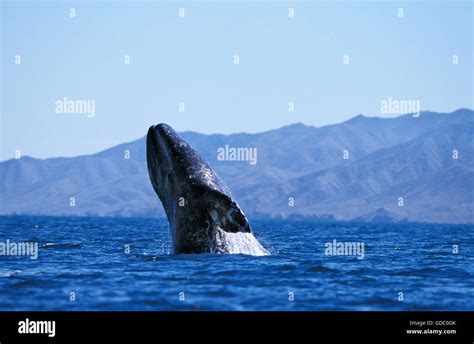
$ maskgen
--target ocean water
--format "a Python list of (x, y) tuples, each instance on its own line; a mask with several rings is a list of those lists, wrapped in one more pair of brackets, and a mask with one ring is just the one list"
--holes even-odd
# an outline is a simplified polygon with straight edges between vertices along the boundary
[[(253, 221), (252, 225), (259, 241), (272, 253), (268, 256), (222, 255), (217, 254), (175, 255), (171, 253), (167, 221), (159, 219), (32, 217), (0, 217), (0, 242), (38, 242), (39, 247), (37, 260), (22, 256), (0, 256), (0, 310), (278, 310), (474, 310), (474, 226), (456, 225), (332, 223), (270, 221)], [(365, 244), (363, 259), (350, 255), (327, 255), (326, 243), (339, 242), (357, 242)], [(458, 253), (453, 252), (453, 245), (457, 245)], [(127, 244), (131, 252), (125, 253)]]

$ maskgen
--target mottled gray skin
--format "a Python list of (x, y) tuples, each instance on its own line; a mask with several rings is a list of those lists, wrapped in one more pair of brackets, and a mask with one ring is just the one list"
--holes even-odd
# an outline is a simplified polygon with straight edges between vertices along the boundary
[[(225, 244), (216, 239), (217, 228), (229, 233), (252, 233), (251, 228), (244, 214), (230, 195), (228, 187), (218, 178), (216, 174), (206, 161), (167, 124), (159, 124), (149, 128), (147, 136), (147, 160), (149, 176), (153, 187), (164, 207), (169, 223), (175, 253), (227, 253), (228, 249)], [(185, 206), (179, 205), (184, 201)]]

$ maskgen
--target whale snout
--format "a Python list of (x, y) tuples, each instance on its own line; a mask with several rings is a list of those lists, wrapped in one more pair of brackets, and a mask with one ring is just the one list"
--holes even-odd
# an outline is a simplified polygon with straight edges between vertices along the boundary
[(160, 123), (149, 128), (147, 135), (147, 140), (146, 149), (148, 170), (151, 183), (155, 191), (165, 205), (165, 208), (175, 202), (174, 198), (178, 192), (186, 184), (181, 181), (187, 180), (182, 176), (188, 171), (189, 165), (188, 156), (190, 155), (187, 150), (188, 146), (170, 126), (164, 123)]
[(168, 132), (171, 130), (173, 130), (170, 126), (164, 123), (160, 123), (160, 124), (150, 126), (149, 130), (148, 131), (148, 135), (152, 135), (161, 136), (167, 132)]
[(153, 143), (159, 143), (164, 150), (171, 150), (175, 147), (177, 142), (181, 141), (181, 139), (175, 131), (168, 125), (164, 123), (159, 123), (161, 124), (154, 125), (149, 128), (147, 136), (147, 142)]
[(156, 157), (158, 158), (162, 158), (167, 155), (170, 156), (175, 147), (179, 137), (175, 131), (168, 125), (164, 123), (159, 123), (161, 124), (154, 125), (149, 128), (147, 135), (147, 153), (153, 153), (152, 155), (148, 154), (148, 158)]
[(158, 195), (162, 195), (166, 171), (171, 168), (169, 158), (168, 146), (166, 138), (166, 129), (170, 127), (165, 124), (158, 124), (150, 127), (147, 134), (146, 146), (147, 162), (150, 180), (155, 191)]

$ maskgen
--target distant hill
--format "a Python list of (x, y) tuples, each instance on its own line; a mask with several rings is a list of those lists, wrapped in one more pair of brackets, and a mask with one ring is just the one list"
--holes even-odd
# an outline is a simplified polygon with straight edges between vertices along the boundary
[[(237, 200), (249, 217), (308, 218), (324, 220), (403, 221), (474, 223), (474, 111), (461, 109), (449, 114), (425, 112), (418, 118), (408, 115), (387, 119), (357, 116), (343, 123), (319, 128), (297, 124), (257, 134), (205, 135), (193, 132), (183, 132), (182, 136), (205, 157), (229, 186)], [(0, 214), (63, 215), (127, 216), (165, 216), (161, 205), (151, 187), (147, 173), (145, 150), (145, 139), (141, 138), (92, 155), (69, 158), (55, 158), (43, 160), (27, 157), (0, 162)], [(243, 161), (217, 161), (217, 149), (226, 145), (233, 147), (257, 147), (259, 160), (255, 166)], [(69, 207), (69, 197), (76, 197), (76, 207)], [(124, 159), (124, 150), (130, 151), (130, 159)], [(459, 159), (453, 159), (453, 150), (459, 151)], [(343, 150), (348, 150), (349, 159), (343, 159)], [(289, 206), (289, 197), (294, 198), (294, 206)], [(403, 197), (403, 206), (399, 206), (399, 197)]]

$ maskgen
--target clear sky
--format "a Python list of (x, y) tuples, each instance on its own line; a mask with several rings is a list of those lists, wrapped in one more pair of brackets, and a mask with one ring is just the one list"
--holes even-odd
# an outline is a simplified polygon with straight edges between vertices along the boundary
[[(341, 122), (361, 113), (370, 116), (397, 116), (392, 114), (380, 114), (380, 102), (386, 98), (420, 100), (422, 109), (444, 112), (473, 107), (473, 3), (469, 1), (389, 2), (312, 2), (254, 1), (236, 2), (220, 1), (138, 2), (112, 1), (95, 3), (82, 1), (28, 2), (2, 1), (2, 33), (1, 60), (2, 74), (1, 161), (12, 157), (18, 148), (23, 154), (41, 158), (92, 153), (143, 136), (151, 124), (166, 122), (181, 131), (188, 130), (206, 133), (259, 132), (298, 122), (318, 126)], [(95, 116), (56, 113), (56, 101), (65, 98), (72, 100), (95, 101)], [(452, 64), (452, 55), (459, 55), (459, 65)], [(288, 102), (294, 102), (295, 112), (288, 112)], [(287, 15), (290, 7), (296, 11), (293, 19)], [(179, 7), (185, 8), (185, 17), (179, 17)], [(185, 103), (185, 112), (179, 112), (179, 102)], [(130, 55), (130, 64), (124, 64), (124, 55)], [(343, 64), (343, 55), (349, 55), (349, 64)], [(404, 11), (404, 17), (397, 17), (400, 6)], [(75, 17), (70, 17), (70, 7), (75, 7)], [(239, 55), (240, 64), (234, 64), (234, 55)], [(21, 56), (21, 64), (16, 64), (16, 55)]]

